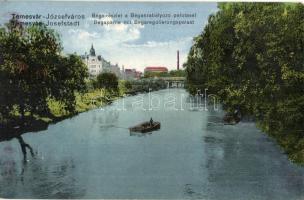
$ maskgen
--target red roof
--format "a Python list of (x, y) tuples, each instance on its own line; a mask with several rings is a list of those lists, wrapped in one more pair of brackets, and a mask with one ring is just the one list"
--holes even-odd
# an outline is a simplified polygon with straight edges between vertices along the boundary
[(157, 66), (148, 66), (150, 67), (146, 67), (145, 70), (146, 71), (162, 71), (166, 72), (169, 70), (165, 67)]

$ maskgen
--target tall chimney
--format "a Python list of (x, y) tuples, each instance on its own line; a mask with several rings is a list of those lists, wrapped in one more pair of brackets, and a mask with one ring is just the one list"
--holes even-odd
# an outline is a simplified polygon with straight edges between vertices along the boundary
[(179, 70), (179, 49), (177, 52), (177, 70)]

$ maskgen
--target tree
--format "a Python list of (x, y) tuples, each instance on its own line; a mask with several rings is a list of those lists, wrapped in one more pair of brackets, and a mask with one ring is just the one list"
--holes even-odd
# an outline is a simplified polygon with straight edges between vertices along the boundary
[(117, 90), (118, 88), (118, 79), (116, 75), (112, 73), (105, 72), (105, 73), (98, 74), (96, 82), (95, 87), (100, 88), (112, 90)]
[(172, 70), (169, 72), (169, 76), (174, 77), (184, 77), (185, 75), (185, 71), (183, 70)]
[(201, 34), (194, 38), (194, 44), (191, 48), (185, 65), (189, 89), (198, 88), (202, 89), (208, 88), (210, 92), (218, 94), (225, 109), (229, 112), (237, 108), (245, 115), (253, 116), (262, 130), (275, 137), (290, 155), (291, 159), (304, 162), (304, 127), (303, 123), (304, 117), (303, 109), (304, 73), (304, 6), (300, 4), (268, 3), (219, 3), (219, 11), (209, 17), (208, 23)]
[(1, 111), (7, 119), (14, 106), (17, 108), (22, 118), (24, 118), (26, 112), (30, 112), (31, 115), (36, 114), (48, 114), (48, 98), (53, 98), (62, 101), (65, 105), (66, 109), (71, 112), (75, 112), (75, 91), (83, 91), (85, 88), (85, 79), (88, 75), (86, 67), (78, 56), (74, 55), (64, 56), (61, 54), (62, 49), (59, 36), (53, 30), (49, 29), (44, 25), (34, 25), (27, 28), (22, 27), (18, 20), (12, 19), (5, 27), (0, 29), (0, 43), (1, 47), (0, 54), (1, 61), (0, 66), (0, 77), (1, 93), (0, 95)]
[(126, 80), (124, 83), (124, 85), (127, 90), (131, 90), (132, 88), (132, 83), (130, 81)]
[(169, 75), (168, 72), (156, 72), (148, 71), (144, 73), (144, 77), (146, 78), (161, 77), (167, 77)]

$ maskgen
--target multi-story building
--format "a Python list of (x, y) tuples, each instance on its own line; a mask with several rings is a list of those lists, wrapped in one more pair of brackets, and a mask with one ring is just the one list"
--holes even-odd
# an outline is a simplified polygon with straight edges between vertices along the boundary
[(99, 74), (103, 72), (109, 72), (113, 73), (119, 78), (123, 78), (119, 67), (118, 64), (114, 65), (110, 63), (110, 62), (106, 60), (100, 55), (96, 55), (95, 49), (94, 48), (92, 43), (92, 45), (89, 54), (85, 53), (86, 54), (82, 56), (83, 61), (84, 61), (88, 68), (89, 73), (91, 77), (95, 77)]
[(85, 54), (82, 58), (87, 66), (90, 76), (96, 76), (102, 72), (103, 68), (101, 58), (101, 56), (96, 56), (95, 50), (92, 43), (92, 45), (89, 54), (85, 53)]

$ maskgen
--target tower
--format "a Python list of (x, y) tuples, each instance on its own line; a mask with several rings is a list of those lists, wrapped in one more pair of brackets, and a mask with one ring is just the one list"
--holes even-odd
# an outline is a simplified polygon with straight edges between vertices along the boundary
[(179, 49), (177, 52), (177, 70), (179, 70)]
[(90, 50), (90, 56), (96, 56), (94, 46), (93, 48), (93, 43)]

